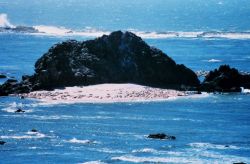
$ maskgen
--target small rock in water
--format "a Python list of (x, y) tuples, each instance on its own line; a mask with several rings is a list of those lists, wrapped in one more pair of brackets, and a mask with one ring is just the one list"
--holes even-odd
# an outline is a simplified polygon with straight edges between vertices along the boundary
[(38, 132), (38, 130), (34, 129), (32, 129), (31, 132)]
[(17, 113), (24, 113), (25, 111), (20, 108), (19, 108), (14, 112)]
[(7, 142), (4, 141), (0, 141), (0, 145), (3, 145)]
[(232, 164), (245, 164), (247, 163), (241, 162), (235, 162)]
[(24, 96), (20, 96), (20, 99), (24, 99), (25, 97)]
[(167, 135), (163, 133), (158, 133), (156, 134), (150, 134), (149, 133), (148, 138), (157, 139), (165, 139), (174, 140), (177, 138), (174, 136)]
[(3, 74), (0, 74), (0, 79), (3, 78), (7, 78), (7, 76)]

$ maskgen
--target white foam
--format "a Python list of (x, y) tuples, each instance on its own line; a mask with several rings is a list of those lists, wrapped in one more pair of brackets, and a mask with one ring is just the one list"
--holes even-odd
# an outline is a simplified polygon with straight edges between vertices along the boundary
[[(15, 113), (17, 109), (18, 108), (22, 108), (25, 106), (21, 103), (12, 102), (14, 103), (10, 103), (9, 106), (9, 107), (4, 108), (1, 110), (9, 113)], [(34, 111), (30, 109), (28, 110), (25, 109), (25, 111), (24, 109), (25, 113), (30, 113)]]
[(82, 30), (74, 30), (68, 29), (64, 27), (51, 26), (39, 25), (38, 26), (34, 26), (32, 27), (38, 31), (38, 33), (32, 33), (32, 35), (41, 35), (58, 36), (75, 36), (92, 37), (98, 37), (106, 34), (106, 35), (111, 33), (108, 31), (97, 30), (97, 29), (87, 27)]
[(241, 87), (241, 92), (244, 93), (248, 93), (246, 94), (250, 93), (250, 89), (244, 89), (244, 87)]
[(80, 164), (106, 164), (106, 163), (99, 161), (87, 161), (89, 162), (79, 163)]
[(30, 149), (35, 150), (39, 148), (40, 147), (36, 147), (35, 146), (27, 148)]
[(202, 163), (202, 161), (198, 159), (192, 158), (186, 158), (170, 157), (164, 157), (166, 158), (160, 157), (138, 157), (130, 155), (126, 155), (118, 157), (113, 157), (110, 159), (115, 160), (128, 162), (139, 163)]
[(209, 143), (190, 143), (189, 145), (192, 147), (202, 149), (240, 149), (239, 147), (231, 145), (227, 145), (226, 147), (226, 145), (222, 145)]
[(104, 153), (111, 153), (109, 154), (118, 153), (126, 153), (124, 151), (115, 149), (105, 148), (96, 148), (98, 149), (94, 148), (89, 149), (91, 150)]
[(20, 135), (6, 136), (1, 136), (0, 138), (5, 139), (38, 139), (47, 137), (49, 137), (44, 134), (37, 132), (27, 132), (26, 134), (28, 135)]
[(44, 33), (50, 35), (64, 35), (72, 31), (69, 29), (67, 29), (64, 27), (48, 26), (43, 25), (39, 25), (37, 26), (33, 26), (33, 28), (34, 28), (40, 32), (40, 33)]
[(94, 143), (92, 141), (88, 140), (81, 140), (74, 138), (69, 140), (66, 142), (72, 143), (85, 144)]
[[(161, 32), (155, 31), (141, 31), (134, 29), (128, 29), (126, 30), (132, 32), (141, 37), (145, 39), (158, 39), (179, 38), (195, 38), (193, 39), (200, 38), (211, 39), (216, 38), (237, 39), (250, 39), (250, 32), (248, 31), (239, 32), (221, 31), (211, 31), (213, 32), (206, 31), (208, 32), (202, 31), (165, 31)], [(81, 30), (76, 30), (58, 26), (40, 25), (36, 25), (32, 27), (38, 31), (37, 33), (32, 32), (30, 34), (28, 30), (26, 34), (35, 35), (59, 36), (72, 36), (93, 37), (99, 37), (103, 35), (107, 35), (111, 33), (111, 31), (105, 30), (101, 30), (89, 27), (86, 27)], [(0, 27), (6, 28), (7, 27), (12, 28), (17, 27), (10, 23), (10, 22), (7, 17), (7, 14), (2, 13), (4, 14), (0, 14)], [(6, 30), (6, 32), (18, 32), (16, 28), (14, 31), (9, 30), (11, 31)], [(29, 26), (26, 27), (30, 28)], [(21, 32), (24, 33), (24, 31)]]
[(15, 26), (9, 22), (7, 14), (3, 13), (1, 13), (0, 16), (0, 27), (7, 28), (5, 27), (11, 28), (15, 28)]
[(185, 118), (174, 118), (171, 120), (178, 121), (184, 121), (197, 122), (202, 122), (202, 120), (189, 119)]
[(26, 117), (39, 120), (66, 120), (74, 118), (72, 117), (74, 116), (64, 115), (48, 115), (50, 116), (44, 115), (45, 116), (39, 115), (27, 115), (24, 117)]
[(211, 59), (207, 61), (213, 63), (219, 62), (223, 62), (221, 60), (215, 59)]
[(133, 150), (132, 153), (158, 153), (158, 151), (154, 149), (150, 148), (142, 148), (144, 149)]

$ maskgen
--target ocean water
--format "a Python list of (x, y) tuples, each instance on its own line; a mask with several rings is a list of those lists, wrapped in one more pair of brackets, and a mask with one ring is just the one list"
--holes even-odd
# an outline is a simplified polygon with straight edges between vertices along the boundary
[[(26, 100), (13, 97), (0, 97), (0, 140), (6, 141), (6, 145), (0, 145), (0, 163), (145, 163), (226, 163), (241, 162), (250, 163), (250, 94), (237, 93), (239, 94), (209, 94), (161, 102), (98, 104), (69, 104), (45, 105), (33, 100)], [(32, 27), (38, 30), (35, 34), (26, 31), (12, 32), (4, 30), (0, 33), (0, 73), (20, 79), (23, 74), (33, 74), (34, 62), (54, 44), (68, 39), (85, 40), (106, 34), (114, 30), (130, 30), (140, 36), (150, 45), (159, 48), (173, 58), (177, 63), (184, 64), (195, 71), (204, 70), (212, 70), (222, 64), (228, 64), (242, 71), (250, 72), (250, 2), (246, 0), (212, 0), (205, 2), (201, 0), (156, 0), (119, 1), (75, 0), (46, 0), (42, 1), (20, 0), (12, 1), (0, 0), (0, 28), (20, 26)], [(152, 140), (145, 137), (151, 133), (158, 133), (160, 132), (176, 136), (176, 141), (160, 140)], [(22, 114), (13, 113), (17, 107), (22, 107), (28, 111)], [(29, 131), (34, 128), (38, 129), (36, 133)], [(0, 79), (0, 83), (4, 83), (5, 79)]]

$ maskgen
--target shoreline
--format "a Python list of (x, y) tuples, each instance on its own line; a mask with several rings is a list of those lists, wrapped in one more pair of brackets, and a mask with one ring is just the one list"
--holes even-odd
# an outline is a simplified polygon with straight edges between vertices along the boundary
[(63, 89), (56, 89), (52, 91), (34, 91), (29, 93), (19, 94), (17, 95), (26, 98), (30, 98), (38, 100), (43, 103), (56, 104), (63, 104), (84, 103), (111, 103), (140, 102), (144, 102), (163, 101), (168, 100), (175, 99), (179, 97), (185, 97), (196, 94), (192, 93), (183, 91), (179, 91), (171, 89), (166, 89), (156, 88), (145, 86), (134, 84), (127, 83), (125, 84), (101, 84), (86, 86), (82, 86), (66, 87)]

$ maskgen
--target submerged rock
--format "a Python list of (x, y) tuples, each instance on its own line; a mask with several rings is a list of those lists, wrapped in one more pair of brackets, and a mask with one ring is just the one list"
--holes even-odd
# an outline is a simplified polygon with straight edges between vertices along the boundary
[(20, 83), (13, 85), (9, 89), (8, 83), (0, 86), (0, 95), (7, 95), (13, 93), (23, 93), (41, 89), (53, 89), (59, 87), (82, 85), (88, 85), (106, 83), (134, 83), (144, 85), (164, 88), (183, 89), (191, 89), (198, 86), (200, 83), (195, 73), (191, 70), (183, 65), (179, 65), (160, 50), (146, 44), (141, 38), (130, 32), (115, 31), (109, 35), (104, 35), (97, 39), (80, 42), (74, 40), (70, 40), (57, 44), (50, 48), (48, 52), (43, 55), (35, 64), (35, 74), (31, 76), (23, 76), (22, 80)]
[(6, 142), (1, 140), (0, 141), (0, 145), (4, 145)]
[(250, 75), (244, 74), (243, 76), (237, 69), (233, 68), (229, 68), (231, 67), (227, 65), (222, 65), (218, 68), (220, 69), (215, 69), (214, 71), (210, 71), (208, 75), (206, 76), (204, 81), (201, 85), (201, 89), (202, 91), (213, 92), (217, 91), (218, 92), (241, 92), (241, 88), (239, 87), (250, 88)]
[(17, 113), (24, 113), (25, 111), (20, 108), (19, 108), (14, 112)]
[(163, 139), (174, 140), (177, 138), (174, 136), (167, 135), (163, 133), (157, 133), (155, 134), (150, 134), (149, 133), (148, 138), (157, 139)]

